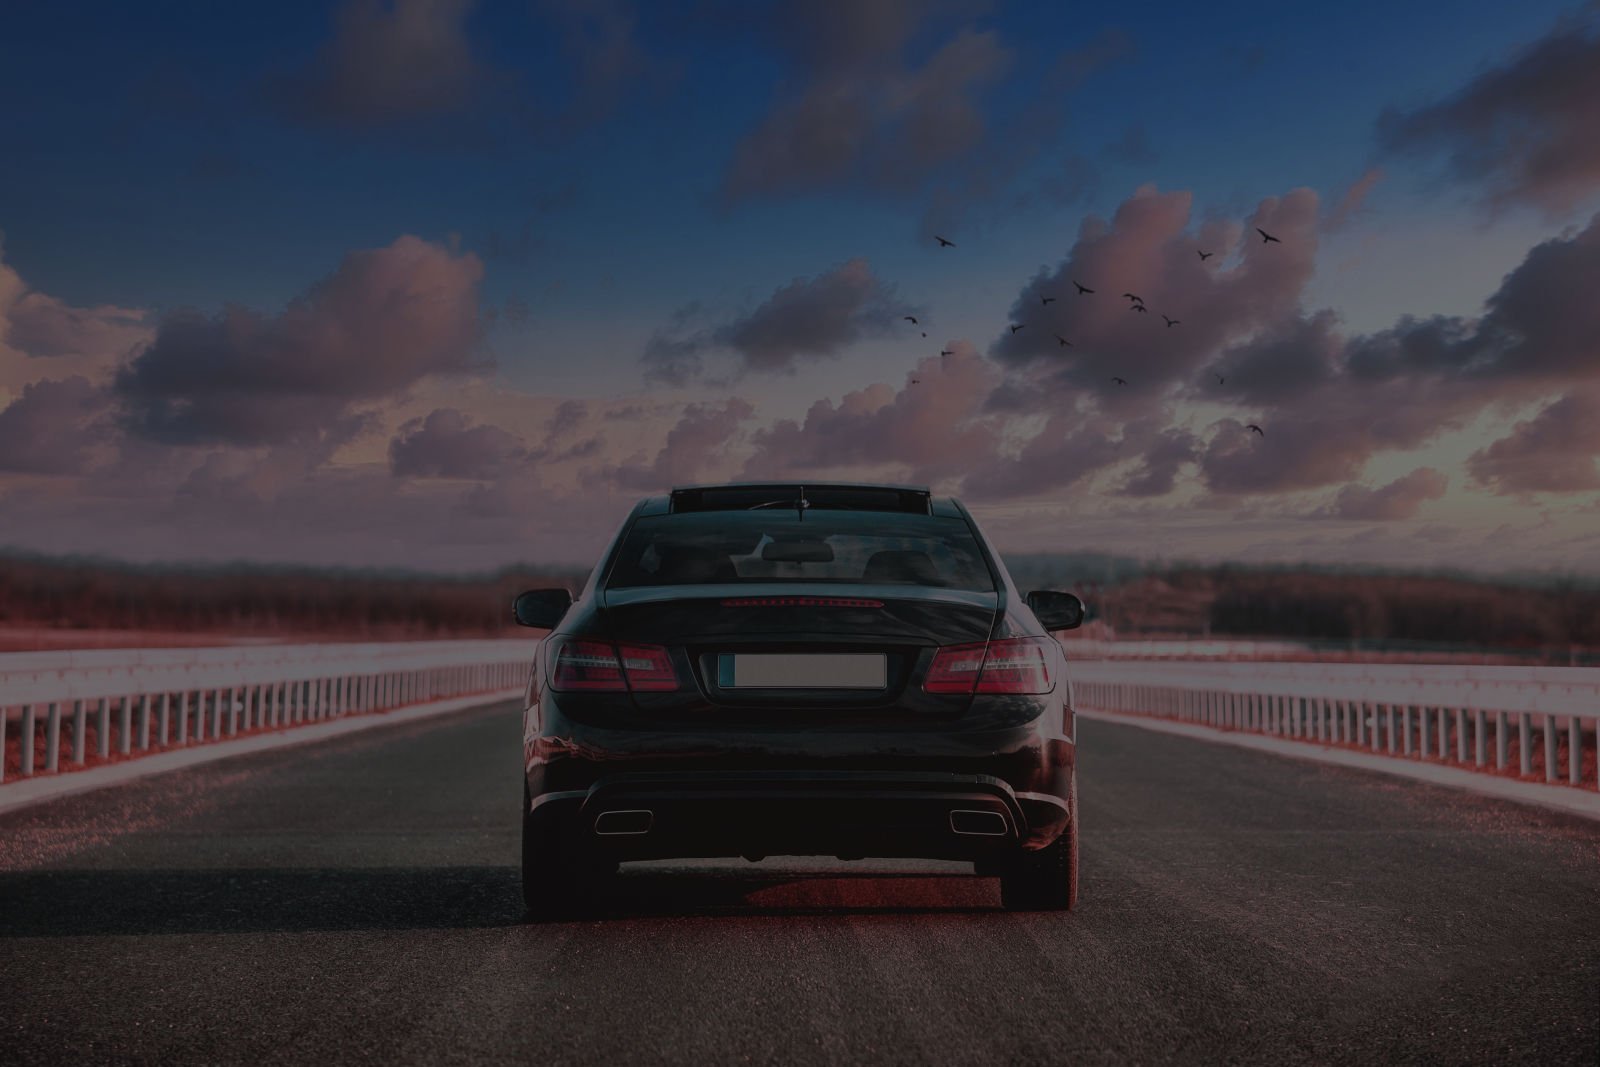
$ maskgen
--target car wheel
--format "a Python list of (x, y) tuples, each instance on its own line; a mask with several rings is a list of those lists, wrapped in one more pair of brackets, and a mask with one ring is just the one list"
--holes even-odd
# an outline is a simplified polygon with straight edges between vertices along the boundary
[(543, 921), (582, 917), (594, 912), (598, 908), (600, 883), (616, 869), (616, 864), (598, 865), (577, 854), (549, 820), (535, 821), (529, 812), (531, 801), (526, 785), (522, 817), (522, 842), (521, 861), (523, 898), (528, 920)]
[(1075, 770), (1070, 780), (1068, 797), (1069, 815), (1067, 826), (1056, 840), (1043, 849), (1024, 853), (1009, 862), (1001, 873), (1001, 893), (1003, 906), (1011, 910), (1072, 910), (1077, 905), (1079, 864), (1079, 825)]

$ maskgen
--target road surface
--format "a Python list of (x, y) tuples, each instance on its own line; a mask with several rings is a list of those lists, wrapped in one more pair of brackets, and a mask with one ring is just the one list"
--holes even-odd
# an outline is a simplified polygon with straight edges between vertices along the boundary
[(1600, 824), (1426, 785), (1097, 722), (1082, 722), (1083, 884), (1076, 914), (1010, 914), (999, 909), (998, 884), (954, 863), (812, 859), (625, 865), (602, 920), (531, 926), (521, 923), (517, 873), (518, 713), (505, 704), (312, 745), (246, 756), (0, 816), (0, 1063), (771, 1063), (1596, 1063), (1600, 1056)]

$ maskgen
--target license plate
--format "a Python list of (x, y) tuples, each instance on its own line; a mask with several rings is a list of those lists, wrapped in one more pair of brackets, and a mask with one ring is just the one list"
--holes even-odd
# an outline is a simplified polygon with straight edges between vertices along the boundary
[(722, 688), (851, 689), (883, 689), (886, 685), (886, 657), (881, 654), (724, 654), (719, 657), (719, 684)]

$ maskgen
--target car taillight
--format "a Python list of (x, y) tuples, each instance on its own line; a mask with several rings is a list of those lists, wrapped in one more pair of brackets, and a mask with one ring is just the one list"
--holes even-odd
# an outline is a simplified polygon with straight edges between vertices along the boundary
[(557, 691), (627, 691), (670, 691), (678, 688), (678, 680), (667, 649), (656, 646), (623, 645), (619, 647), (604, 641), (569, 639), (558, 648), (550, 673), (549, 687)]
[(669, 691), (678, 689), (678, 680), (667, 649), (655, 646), (620, 645), (618, 650), (628, 684), (634, 691)]
[(937, 693), (985, 693), (1040, 694), (1050, 692), (1053, 687), (1050, 665), (1052, 661), (1048, 638), (1014, 638), (981, 643), (941, 647), (937, 650), (923, 685), (925, 691)]

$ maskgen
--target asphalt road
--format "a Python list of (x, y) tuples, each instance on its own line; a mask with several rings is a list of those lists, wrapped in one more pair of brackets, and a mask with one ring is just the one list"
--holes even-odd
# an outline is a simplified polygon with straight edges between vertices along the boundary
[(1579, 819), (1357, 771), (1326, 767), (1099, 722), (1083, 722), (1080, 780), (1084, 817), (1082, 906), (1073, 915), (1002, 912), (996, 884), (957, 864), (809, 859), (625, 865), (603, 920), (524, 926), (517, 891), (518, 715), (503, 705), (307, 746), (243, 757), (0, 816), (0, 1063), (789, 1063), (1596, 1063), (1600, 1058), (1600, 826)]

